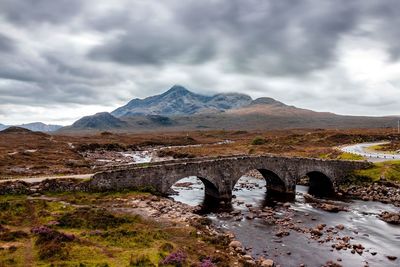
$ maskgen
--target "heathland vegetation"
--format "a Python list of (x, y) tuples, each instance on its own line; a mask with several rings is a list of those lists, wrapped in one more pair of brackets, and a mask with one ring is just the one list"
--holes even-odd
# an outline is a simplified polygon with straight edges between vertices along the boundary
[(127, 204), (125, 209), (109, 208), (118, 205), (122, 208), (125, 203), (139, 199), (145, 201), (156, 201), (146, 193), (127, 192), (125, 193), (90, 194), (83, 193), (75, 194), (54, 194), (38, 197), (22, 195), (10, 196), (1, 196), (0, 201), (0, 266), (159, 266), (182, 266), (199, 265), (209, 262), (209, 266), (215, 266), (211, 261), (221, 266), (230, 266), (231, 258), (224, 247), (226, 239), (219, 237), (219, 239), (208, 236), (203, 228), (207, 226), (200, 220), (194, 220), (183, 223), (170, 221), (158, 221), (135, 214)]

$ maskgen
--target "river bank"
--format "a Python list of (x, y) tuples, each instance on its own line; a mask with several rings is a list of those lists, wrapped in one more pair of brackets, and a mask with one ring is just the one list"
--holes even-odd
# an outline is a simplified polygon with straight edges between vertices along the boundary
[(340, 193), (349, 198), (357, 199), (365, 201), (378, 201), (387, 204), (391, 204), (395, 206), (400, 207), (400, 183), (396, 182), (383, 180), (372, 182), (366, 183), (359, 185), (354, 184), (352, 185), (342, 186), (340, 189)]

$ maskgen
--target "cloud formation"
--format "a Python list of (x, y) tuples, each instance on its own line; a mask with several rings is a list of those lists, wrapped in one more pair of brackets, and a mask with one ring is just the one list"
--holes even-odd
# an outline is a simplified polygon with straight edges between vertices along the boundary
[(399, 114), (400, 88), (400, 28), (395, 26), (400, 24), (400, 2), (396, 0), (337, 0), (333, 1), (301, 0), (248, 0), (213, 0), (195, 1), (163, 0), (157, 1), (123, 0), (108, 1), (104, 0), (26, 0), (22, 1), (4, 0), (0, 2), (0, 123), (21, 123), (39, 120), (55, 123), (70, 123), (77, 118), (98, 111), (109, 111), (135, 97), (144, 97), (164, 91), (174, 84), (182, 84), (199, 93), (211, 94), (220, 92), (239, 91), (255, 97), (270, 96), (287, 103), (316, 110), (350, 114), (380, 115)]

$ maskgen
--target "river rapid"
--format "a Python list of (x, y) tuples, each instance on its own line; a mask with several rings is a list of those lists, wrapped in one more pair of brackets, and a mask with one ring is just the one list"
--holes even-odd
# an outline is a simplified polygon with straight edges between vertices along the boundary
[[(251, 177), (242, 177), (235, 187), (234, 192), (235, 197), (230, 207), (222, 207), (214, 201), (205, 199), (203, 183), (194, 176), (180, 180), (172, 189), (177, 193), (171, 196), (174, 200), (194, 206), (201, 205), (203, 213), (212, 220), (217, 228), (234, 233), (237, 240), (239, 240), (250, 254), (256, 259), (261, 256), (272, 259), (282, 266), (321, 266), (330, 261), (335, 262), (343, 266), (400, 266), (400, 226), (388, 224), (380, 220), (378, 216), (382, 211), (400, 212), (400, 208), (387, 204), (354, 200), (343, 201), (336, 199), (337, 203), (346, 207), (349, 211), (341, 211), (337, 213), (331, 213), (312, 207), (303, 197), (309, 187), (297, 186), (295, 200), (289, 203), (278, 202), (268, 199), (264, 180)], [(332, 247), (343, 238), (349, 237), (349, 244), (361, 244), (364, 248), (361, 254), (346, 248), (338, 250)], [(274, 223), (260, 216), (252, 216), (264, 210), (273, 208)], [(320, 236), (313, 236), (306, 230), (317, 227), (323, 228)], [(386, 256), (396, 256), (396, 260), (391, 260)], [(280, 235), (283, 231), (289, 234)]]

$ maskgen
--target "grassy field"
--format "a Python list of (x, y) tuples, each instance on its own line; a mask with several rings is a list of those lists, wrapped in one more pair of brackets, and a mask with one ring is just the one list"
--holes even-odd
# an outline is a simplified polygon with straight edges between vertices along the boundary
[(207, 241), (197, 234), (197, 228), (172, 223), (151, 221), (136, 215), (112, 212), (102, 208), (101, 203), (111, 202), (115, 199), (129, 199), (143, 196), (143, 193), (130, 193), (114, 194), (71, 194), (49, 195), (47, 199), (33, 199), (26, 196), (0, 196), (0, 266), (126, 266), (157, 266), (162, 261), (169, 257), (179, 255), (184, 258), (182, 267), (201, 263), (204, 259), (211, 258), (221, 266), (228, 266), (232, 263), (229, 255), (214, 252), (222, 247), (216, 242)]
[(360, 177), (364, 177), (372, 181), (377, 181), (383, 179), (391, 181), (395, 181), (400, 182), (400, 161), (385, 161), (387, 162), (383, 162), (375, 163), (373, 167), (365, 170), (361, 170), (356, 172), (356, 175)]

